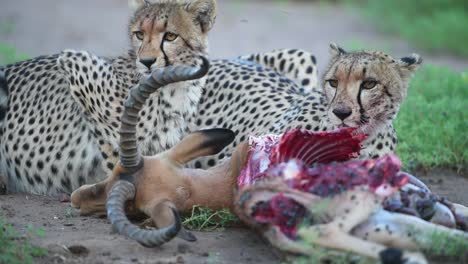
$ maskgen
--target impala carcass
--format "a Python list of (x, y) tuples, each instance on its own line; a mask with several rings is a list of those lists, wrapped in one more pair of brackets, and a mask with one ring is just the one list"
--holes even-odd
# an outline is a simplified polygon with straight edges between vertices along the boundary
[(363, 135), (355, 135), (352, 128), (331, 132), (311, 133), (306, 131), (296, 130), (288, 132), (281, 137), (275, 136), (251, 137), (247, 161), (238, 179), (239, 190), (235, 200), (235, 212), (243, 221), (262, 233), (272, 244), (283, 250), (303, 254), (314, 254), (311, 246), (300, 241), (307, 237), (314, 237), (313, 244), (335, 249), (350, 251), (369, 257), (380, 258), (387, 263), (426, 263), (425, 257), (418, 251), (431, 246), (430, 235), (437, 234), (460, 241), (460, 251), (468, 248), (468, 233), (466, 233), (468, 211), (466, 207), (451, 203), (435, 195), (421, 182), (411, 175), (400, 171), (401, 163), (397, 156), (392, 154), (373, 160), (349, 160), (357, 155)]

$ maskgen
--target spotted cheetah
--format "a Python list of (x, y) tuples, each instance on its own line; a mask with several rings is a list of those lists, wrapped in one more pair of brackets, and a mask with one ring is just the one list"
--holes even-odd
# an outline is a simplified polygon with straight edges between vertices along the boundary
[[(246, 139), (251, 135), (280, 134), (289, 129), (300, 128), (316, 131), (322, 131), (351, 126), (359, 128), (359, 132), (368, 134), (368, 138), (364, 141), (360, 158), (376, 158), (393, 151), (397, 142), (397, 138), (392, 123), (398, 112), (401, 103), (406, 96), (409, 82), (412, 75), (422, 62), (421, 56), (415, 54), (399, 59), (395, 59), (382, 52), (368, 51), (348, 52), (334, 44), (330, 45), (331, 59), (323, 75), (320, 87), (312, 86), (308, 93), (303, 93), (302, 85), (311, 83), (294, 81), (275, 72), (284, 72), (285, 68), (274, 66), (283, 59), (286, 53), (279, 53), (274, 56), (268, 56), (266, 60), (257, 59), (253, 56), (247, 56), (237, 60), (214, 61), (208, 76), (207, 85), (203, 95), (194, 129), (218, 127), (232, 129), (236, 134), (236, 140), (221, 153), (214, 157), (203, 158), (193, 165), (198, 168), (213, 166), (232, 152), (235, 146)], [(303, 57), (304, 51), (290, 50), (286, 55)], [(316, 65), (305, 64), (300, 67), (307, 69)], [(292, 66), (288, 73), (295, 73), (296, 69)], [(254, 62), (262, 62), (262, 66)]]
[[(43, 56), (0, 68), (0, 158), (0, 192), (4, 192), (7, 187), (1, 183), (8, 182), (8, 190), (44, 194), (68, 193), (85, 183), (93, 183), (106, 177), (116, 164), (118, 153), (118, 129), (124, 100), (129, 88), (136, 84), (140, 78), (155, 68), (175, 64), (197, 64), (195, 57), (206, 54), (206, 36), (215, 21), (216, 1), (198, 0), (190, 3), (183, 1), (161, 1), (151, 4), (145, 1), (133, 1), (137, 10), (130, 23), (129, 32), (132, 48), (127, 55), (114, 58), (102, 58), (90, 53), (68, 50), (56, 55)], [(201, 96), (204, 79), (171, 85), (151, 96), (141, 113), (141, 118), (137, 129), (139, 147), (143, 155), (152, 155), (170, 147), (180, 139), (188, 130), (187, 124), (195, 112)], [(315, 64), (313, 56), (285, 56), (285, 62), (278, 63), (278, 73), (292, 73), (291, 78), (304, 78), (301, 68), (297, 68), (293, 62), (307, 60)], [(254, 61), (271, 63), (264, 66), (274, 66), (271, 60), (266, 58), (278, 55), (282, 56), (283, 50), (269, 53), (249, 55)], [(316, 68), (308, 67), (310, 84), (316, 83)]]
[[(200, 56), (207, 54), (207, 35), (214, 23), (216, 15), (216, 0), (200, 0), (154, 1), (134, 0), (136, 10), (129, 24), (129, 33), (131, 48), (128, 54), (114, 58), (101, 58), (87, 52), (66, 51), (56, 55), (39, 57), (1, 68), (4, 75), (1, 82), (0, 99), (2, 120), (0, 124), (0, 174), (8, 177), (8, 191), (20, 191), (41, 194), (69, 193), (83, 184), (105, 178), (113, 168), (118, 158), (118, 131), (123, 104), (129, 88), (155, 68), (181, 64), (195, 66), (201, 64)], [(142, 110), (137, 133), (142, 154), (153, 154), (169, 148), (179, 141), (188, 131), (188, 121), (196, 112), (204, 84), (204, 79), (170, 85), (152, 95)]]
[[(161, 1), (151, 5), (143, 1), (130, 25), (130, 34), (133, 48), (128, 55), (115, 58), (102, 58), (86, 52), (66, 51), (58, 55), (40, 57), (0, 69), (5, 71), (4, 82), (0, 82), (0, 107), (8, 110), (1, 112), (5, 117), (0, 122), (0, 174), (8, 177), (10, 191), (23, 191), (42, 194), (68, 193), (85, 183), (93, 183), (106, 177), (117, 161), (117, 135), (122, 105), (129, 88), (152, 69), (173, 64), (196, 65), (198, 56), (206, 53), (206, 35), (213, 25), (216, 5), (214, 1), (200, 0), (187, 4), (182, 1)], [(346, 101), (336, 102), (327, 97), (327, 93), (317, 87), (315, 58), (309, 53), (298, 50), (282, 50), (274, 52), (250, 55), (237, 59), (213, 61), (209, 74), (203, 79), (187, 83), (174, 84), (163, 89), (151, 97), (143, 109), (137, 131), (140, 148), (143, 155), (152, 155), (172, 146), (189, 130), (210, 126), (233, 128), (238, 135), (235, 145), (251, 134), (278, 133), (293, 127), (302, 127), (313, 130), (325, 130), (344, 125), (356, 125), (352, 123), (332, 123), (331, 105), (335, 103), (352, 105), (358, 95)], [(403, 94), (410, 76), (420, 63), (419, 57), (412, 56), (390, 63), (391, 58), (375, 53), (347, 53), (336, 47), (328, 72), (334, 67), (337, 80), (347, 83), (338, 68), (350, 61), (352, 57), (359, 57), (357, 65), (373, 62), (367, 71), (374, 74), (379, 81), (386, 71), (375, 71), (376, 67), (382, 67), (391, 72), (395, 83), (388, 83), (394, 93)], [(374, 127), (368, 124), (379, 124), (379, 120), (367, 119), (362, 128), (368, 128), (370, 135), (365, 153), (368, 156), (391, 151), (396, 142), (390, 120), (385, 121), (385, 125)], [(196, 163), (197, 168), (212, 166), (231, 153), (232, 146), (218, 156)], [(396, 95), (393, 103), (395, 115), (402, 96)], [(372, 101), (367, 97), (362, 103), (365, 114)], [(148, 15), (157, 12), (156, 19), (153, 24), (148, 22)], [(186, 23), (178, 24), (178, 18), (191, 17)], [(201, 37), (191, 38), (189, 32), (194, 32)], [(155, 53), (156, 60), (147, 57)], [(170, 15), (168, 10), (179, 10)], [(337, 90), (348, 89), (341, 85)], [(163, 33), (161, 28), (155, 25), (165, 26)], [(380, 60), (382, 65), (373, 65)], [(382, 90), (376, 87), (377, 95)], [(159, 35), (159, 42), (153, 37)]]
[[(245, 56), (232, 60), (214, 60), (207, 76), (201, 100), (191, 126), (192, 130), (209, 127), (222, 127), (234, 130), (237, 135), (235, 142), (219, 155), (195, 162), (194, 167), (208, 167), (216, 165), (218, 161), (230, 155), (232, 148), (249, 135), (273, 133), (280, 133), (290, 128), (301, 127), (315, 131), (332, 129), (343, 126), (357, 126), (369, 134), (362, 157), (376, 157), (393, 150), (396, 143), (396, 136), (392, 127), (392, 122), (404, 97), (410, 77), (421, 63), (420, 56), (413, 55), (396, 60), (381, 52), (347, 52), (332, 44), (331, 51), (333, 56), (324, 76), (321, 90), (312, 82), (316, 79), (316, 66), (312, 54), (299, 50), (283, 50)], [(47, 112), (39, 108), (40, 117), (49, 118), (49, 112), (62, 114), (64, 120), (85, 114), (82, 121), (67, 122), (69, 126), (80, 129), (79, 133), (74, 134), (69, 131), (55, 130), (55, 126), (46, 123), (39, 127), (40, 136), (34, 134), (36, 127), (32, 126), (26, 131), (26, 124), (22, 124), (18, 134), (7, 132), (18, 124), (18, 120), (8, 121), (12, 117), (25, 119), (24, 109), (10, 105), (6, 121), (3, 125), (2, 137), (11, 143), (2, 145), (2, 158), (10, 166), (7, 174), (11, 180), (15, 180), (11, 168), (21, 176), (16, 182), (25, 186), (23, 190), (33, 191), (36, 185), (42, 186), (46, 178), (53, 182), (61, 181), (54, 190), (67, 191), (85, 182), (91, 183), (106, 177), (107, 171), (92, 170), (87, 174), (95, 178), (82, 176), (96, 164), (109, 168), (115, 165), (114, 159), (118, 151), (114, 145), (104, 145), (111, 140), (116, 145), (117, 124), (126, 89), (118, 90), (122, 83), (134, 84), (134, 71), (136, 67), (131, 62), (110, 65), (106, 68), (99, 64), (108, 62), (88, 53), (65, 52), (59, 57), (60, 67), (67, 67), (74, 77), (66, 87), (66, 78), (51, 74), (57, 69), (56, 56), (37, 59), (14, 66), (8, 83), (30, 84), (22, 76), (40, 67), (45, 78), (55, 81), (55, 86), (71, 89), (78, 100), (71, 101), (71, 107), (56, 109), (52, 107)], [(148, 106), (152, 109), (144, 110), (139, 125), (139, 142), (143, 147), (143, 154), (151, 155), (172, 144), (166, 142), (167, 146), (150, 147), (165, 141), (161, 136), (168, 128), (155, 132), (145, 126), (155, 125), (153, 114), (166, 105), (162, 88), (156, 107), (154, 99)], [(88, 70), (72, 71), (76, 67), (62, 63), (70, 60), (92, 68), (95, 63), (99, 65), (96, 71), (98, 78), (94, 79), (95, 72)], [(41, 97), (41, 103), (53, 100), (57, 93), (53, 85), (47, 88), (52, 91)], [(302, 75), (294, 74), (312, 68), (309, 86), (305, 88)], [(64, 138), (71, 138), (58, 149), (69, 148), (54, 156), (53, 147)], [(37, 145), (29, 152), (19, 142), (32, 141)], [(341, 120), (339, 108), (350, 108), (350, 114)], [(88, 145), (97, 146), (95, 152), (87, 152), (79, 148)], [(109, 83), (104, 91), (98, 84), (108, 77)], [(85, 162), (90, 153), (98, 156), (90, 164)], [(74, 164), (79, 164), (79, 171), (75, 175), (67, 168), (74, 168)], [(311, 58), (308, 62), (299, 65), (287, 62), (301, 62), (303, 58)], [(66, 158), (65, 167), (53, 168), (62, 162), (62, 155)], [(44, 146), (52, 136), (54, 140), (48, 148)], [(162, 123), (167, 124), (167, 116), (162, 115)], [(30, 113), (38, 112), (35, 104)], [(26, 160), (12, 157), (15, 153)], [(270, 58), (280, 58), (278, 64)], [(88, 72), (89, 78), (83, 77), (83, 72)], [(82, 128), (74, 126), (79, 123), (83, 121)], [(53, 193), (51, 187), (43, 193)], [(15, 151), (8, 153), (11, 144)], [(17, 93), (10, 86), (9, 93)], [(286, 60), (282, 68), (281, 57)], [(36, 153), (42, 157), (35, 161)], [(109, 85), (112, 80), (119, 85)], [(57, 104), (66, 99), (55, 100)], [(74, 182), (73, 187), (67, 182)], [(24, 172), (23, 180), (20, 170)], [(39, 87), (33, 86), (33, 91)]]

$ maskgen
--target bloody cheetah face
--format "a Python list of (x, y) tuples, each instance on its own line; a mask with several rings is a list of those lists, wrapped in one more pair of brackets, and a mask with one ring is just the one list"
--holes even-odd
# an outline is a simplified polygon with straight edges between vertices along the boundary
[(408, 84), (412, 73), (418, 68), (422, 61), (419, 55), (415, 54), (397, 60), (381, 52), (369, 52), (365, 51), (353, 52), (347, 52), (334, 44), (331, 44), (332, 59), (324, 75), (322, 86), (329, 102), (328, 117), (328, 122), (336, 127), (359, 127), (361, 132), (369, 133), (379, 124), (387, 123), (395, 118), (402, 100), (406, 97)]
[(133, 0), (134, 4), (137, 9), (135, 14), (130, 23), (129, 32), (133, 50), (136, 56), (136, 65), (140, 73), (146, 75), (156, 68), (165, 67), (171, 65), (183, 64), (193, 66), (197, 65), (198, 57), (207, 52), (207, 33), (213, 26), (216, 14), (216, 0), (176, 1), (155, 1)]

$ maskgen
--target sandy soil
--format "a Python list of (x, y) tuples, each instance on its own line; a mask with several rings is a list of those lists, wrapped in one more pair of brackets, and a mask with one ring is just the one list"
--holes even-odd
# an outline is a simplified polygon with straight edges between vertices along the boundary
[(33, 239), (33, 243), (49, 249), (49, 257), (36, 259), (36, 263), (158, 263), (274, 263), (278, 259), (270, 247), (258, 236), (246, 228), (231, 228), (214, 232), (193, 232), (198, 237), (198, 242), (190, 243), (177, 238), (161, 247), (152, 249), (143, 247), (134, 242), (114, 233), (107, 219), (103, 218), (78, 216), (71, 211), (68, 203), (62, 203), (56, 198), (19, 194), (0, 196), (0, 214), (21, 231), (28, 224), (44, 228), (46, 232), (46, 238)]
[[(13, 223), (16, 228), (23, 231), (28, 223), (46, 230), (46, 238), (33, 239), (33, 243), (49, 249), (49, 257), (36, 259), (36, 263), (172, 263), (282, 263), (281, 254), (269, 246), (262, 238), (252, 231), (245, 228), (228, 228), (211, 232), (193, 232), (198, 237), (198, 242), (190, 243), (177, 238), (161, 247), (152, 249), (146, 248), (113, 232), (107, 219), (103, 218), (78, 216), (67, 203), (61, 203), (58, 198), (20, 194), (0, 196), (0, 215), (4, 216), (8, 222)], [(468, 179), (448, 170), (435, 170), (423, 175), (417, 174), (434, 192), (447, 197), (452, 201), (468, 205), (468, 193), (465, 188), (468, 184)]]

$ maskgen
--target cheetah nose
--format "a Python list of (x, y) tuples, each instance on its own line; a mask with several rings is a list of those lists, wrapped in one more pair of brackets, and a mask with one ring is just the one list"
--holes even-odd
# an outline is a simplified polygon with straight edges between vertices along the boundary
[(342, 107), (344, 108), (337, 108), (332, 111), (339, 119), (344, 120), (352, 114), (352, 110), (351, 109), (347, 107)]
[(149, 69), (151, 69), (152, 63), (153, 65), (156, 61), (156, 58), (146, 58), (138, 60)]

